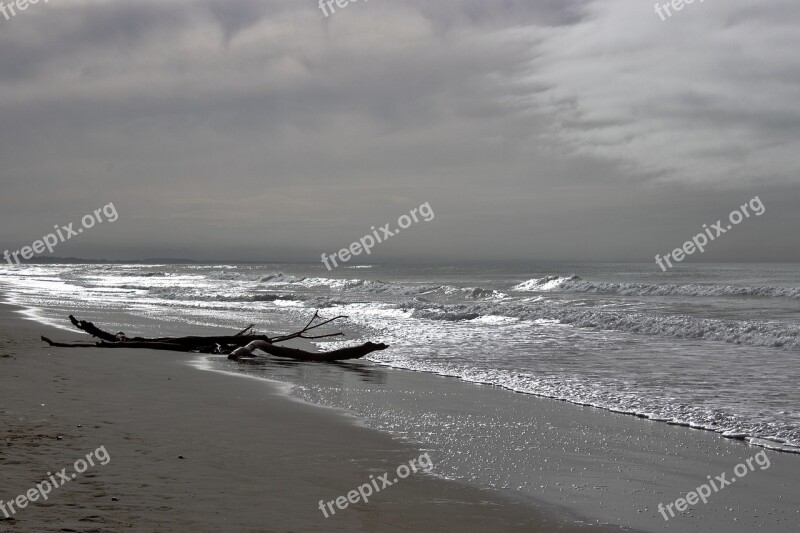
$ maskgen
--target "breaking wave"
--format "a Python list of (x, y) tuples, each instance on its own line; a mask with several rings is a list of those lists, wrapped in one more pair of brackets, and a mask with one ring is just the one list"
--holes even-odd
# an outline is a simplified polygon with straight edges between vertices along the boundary
[(314, 277), (301, 278), (280, 273), (275, 273), (261, 278), (260, 282), (264, 284), (288, 287), (292, 286), (306, 288), (327, 288), (333, 291), (346, 292), (359, 292), (367, 294), (379, 294), (410, 297), (435, 294), (454, 295), (472, 299), (501, 299), (507, 296), (499, 291), (477, 287), (458, 287), (447, 285), (406, 285), (376, 280), (320, 278)]
[(406, 302), (405, 307), (414, 308), (414, 317), (435, 320), (470, 320), (480, 316), (506, 316), (524, 320), (552, 320), (578, 327), (618, 331), (630, 333), (724, 342), (747, 345), (800, 350), (800, 327), (778, 322), (719, 320), (679, 315), (665, 315), (611, 311), (559, 306), (547, 301), (509, 304), (485, 303), (431, 306), (428, 302)]
[(800, 287), (743, 287), (745, 286), (691, 284), (681, 285), (673, 284), (615, 283), (595, 282), (584, 280), (576, 275), (564, 277), (554, 276), (528, 280), (513, 287), (514, 292), (552, 292), (606, 294), (615, 294), (627, 296), (673, 296), (718, 297), (730, 296), (737, 297), (773, 297), (800, 298)]

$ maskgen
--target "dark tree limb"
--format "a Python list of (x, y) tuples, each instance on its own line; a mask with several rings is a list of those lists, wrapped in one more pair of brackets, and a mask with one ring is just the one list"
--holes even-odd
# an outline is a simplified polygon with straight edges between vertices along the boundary
[(271, 342), (274, 343), (281, 342), (295, 338), (316, 339), (345, 335), (342, 333), (338, 333), (316, 336), (306, 336), (305, 333), (328, 324), (336, 320), (348, 318), (347, 316), (338, 316), (324, 321), (315, 325), (311, 325), (315, 320), (319, 318), (319, 312), (316, 310), (314, 315), (305, 327), (301, 331), (287, 335), (273, 338)]
[(53, 341), (46, 337), (42, 336), (41, 340), (45, 342), (49, 345), (53, 347), (74, 348), (82, 347), (86, 348), (87, 347), (96, 347), (98, 343), (58, 343)]
[(235, 347), (244, 345), (255, 340), (263, 340), (267, 342), (273, 342), (267, 335), (244, 335), (252, 329), (254, 324), (234, 335), (216, 336), (195, 336), (151, 338), (137, 337), (129, 338), (122, 332), (114, 334), (105, 331), (97, 327), (91, 322), (78, 320), (70, 314), (70, 321), (80, 330), (109, 343), (122, 343), (131, 348), (136, 344), (156, 344), (175, 345), (189, 348), (189, 350), (178, 350), (184, 351), (200, 350), (204, 351), (216, 347), (216, 345), (225, 346), (229, 345)]
[(194, 351), (185, 346), (177, 344), (153, 342), (108, 342), (102, 341), (94, 343), (58, 343), (51, 340), (46, 337), (42, 336), (41, 339), (52, 347), (71, 348), (143, 348), (161, 350), (189, 352)]
[(124, 336), (124, 334), (120, 333), (116, 335), (106, 332), (96, 327), (93, 323), (86, 321), (78, 321), (73, 315), (69, 315), (69, 319), (75, 327), (93, 336), (109, 342), (117, 342), (120, 340), (119, 335)]
[(328, 352), (314, 353), (298, 349), (283, 347), (261, 341), (255, 341), (243, 347), (238, 348), (227, 357), (232, 360), (237, 360), (243, 357), (251, 357), (256, 349), (274, 356), (294, 359), (302, 361), (329, 362), (352, 359), (359, 359), (375, 351), (384, 350), (389, 347), (382, 343), (379, 344), (368, 342), (363, 345), (335, 350)]
[(57, 343), (45, 337), (41, 339), (52, 347), (69, 348), (142, 348), (171, 351), (229, 355), (229, 359), (236, 360), (252, 356), (254, 350), (258, 349), (270, 355), (304, 361), (336, 361), (361, 358), (374, 351), (387, 349), (388, 345), (368, 342), (360, 346), (319, 353), (277, 346), (276, 343), (298, 338), (309, 340), (343, 336), (342, 332), (315, 335), (308, 333), (347, 316), (339, 316), (322, 321), (318, 310), (300, 331), (271, 338), (266, 335), (255, 335), (255, 323), (233, 335), (215, 336), (196, 336), (149, 338), (139, 337), (129, 338), (122, 332), (115, 334), (102, 330), (90, 322), (79, 320), (70, 314), (69, 319), (76, 328), (101, 340), (95, 343)]
[(236, 336), (242, 336), (249, 332), (255, 328), (255, 324), (252, 324), (250, 325), (241, 331), (236, 334)]

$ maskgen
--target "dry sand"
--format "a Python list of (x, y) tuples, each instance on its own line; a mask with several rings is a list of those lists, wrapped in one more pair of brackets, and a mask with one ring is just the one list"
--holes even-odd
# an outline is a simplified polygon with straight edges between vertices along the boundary
[(277, 387), (265, 381), (196, 370), (187, 364), (193, 356), (140, 350), (50, 349), (38, 340), (41, 335), (86, 340), (19, 318), (13, 307), (0, 307), (0, 500), (12, 500), (46, 478), (47, 472), (72, 471), (74, 461), (103, 446), (112, 459), (105, 467), (99, 464), (52, 492), (48, 500), (31, 503), (8, 520), (0, 520), (0, 531), (379, 531), (603, 531), (611, 528), (564, 526), (564, 517), (499, 494), (416, 474), (379, 493), (368, 504), (358, 503), (326, 520), (318, 507), (319, 498), (340, 496), (364, 483), (370, 474), (378, 475), (419, 456), (421, 451), (355, 424), (337, 411), (319, 408), (285, 398)]

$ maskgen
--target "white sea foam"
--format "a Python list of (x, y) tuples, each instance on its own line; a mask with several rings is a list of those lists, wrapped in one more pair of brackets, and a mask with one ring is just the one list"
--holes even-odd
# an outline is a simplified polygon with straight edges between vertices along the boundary
[(602, 294), (615, 294), (627, 296), (675, 296), (712, 297), (737, 296), (800, 298), (800, 287), (779, 287), (767, 286), (755, 287), (708, 284), (691, 284), (681, 285), (673, 284), (611, 283), (584, 280), (575, 275), (566, 277), (552, 276), (528, 280), (515, 286), (513, 290), (520, 292), (556, 292)]
[[(320, 277), (319, 270), (288, 267), (285, 272), (250, 266), (234, 267), (105, 265), (36, 266), (0, 270), (0, 282), (14, 301), (35, 311), (29, 316), (41, 322), (52, 322), (53, 308), (65, 307), (139, 313), (158, 320), (230, 328), (274, 316), (281, 320), (301, 321), (317, 308), (329, 316), (348, 315), (348, 326), (368, 332), (364, 339), (346, 339), (350, 343), (368, 339), (389, 342), (393, 349), (370, 356), (382, 364), (446, 375), (663, 421), (717, 431), (730, 438), (752, 439), (755, 444), (786, 449), (800, 444), (800, 415), (796, 411), (796, 384), (800, 379), (796, 353), (800, 348), (800, 330), (793, 302), (800, 290), (788, 282), (739, 284), (728, 282), (701, 284), (683, 278), (667, 285), (641, 275), (632, 282), (614, 282), (594, 276), (543, 276), (520, 283), (490, 282), (494, 277), (423, 276), (409, 268), (406, 282)], [(365, 278), (383, 276), (379, 266), (359, 273)], [(757, 305), (766, 312), (740, 312), (731, 301), (747, 311)], [(667, 304), (649, 297), (670, 296)], [(771, 273), (759, 273), (758, 279), (773, 279)], [(581, 297), (567, 297), (558, 293), (576, 293)], [(720, 311), (711, 317), (710, 308)]]

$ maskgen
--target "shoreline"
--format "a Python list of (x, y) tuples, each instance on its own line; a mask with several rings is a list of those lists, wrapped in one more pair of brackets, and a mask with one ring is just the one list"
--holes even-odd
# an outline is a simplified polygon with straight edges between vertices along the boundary
[(763, 449), (770, 452), (781, 453), (792, 455), (800, 455), (800, 447), (789, 446), (777, 441), (766, 439), (761, 439), (747, 435), (728, 435), (724, 432), (703, 426), (695, 425), (685, 422), (670, 420), (654, 417), (641, 413), (623, 410), (618, 410), (583, 402), (578, 402), (554, 396), (520, 390), (502, 384), (480, 381), (470, 381), (459, 375), (410, 369), (383, 363), (374, 363), (379, 366), (397, 371), (435, 375), (443, 378), (452, 379), (468, 385), (485, 386), (503, 390), (511, 393), (559, 402), (578, 407), (583, 407), (657, 423), (710, 433), (724, 439), (738, 442), (744, 445)]
[[(503, 494), (557, 507), (574, 516), (590, 517), (593, 522), (616, 524), (643, 531), (673, 531), (703, 533), (723, 526), (727, 531), (745, 533), (767, 526), (771, 532), (795, 532), (800, 522), (800, 458), (797, 454), (779, 452), (724, 437), (719, 433), (645, 419), (623, 413), (512, 391), (498, 386), (469, 383), (457, 378), (357, 362), (347, 365), (309, 367), (299, 364), (266, 361), (263, 365), (232, 370), (277, 379), (293, 388), (291, 394), (308, 403), (348, 411), (358, 423), (387, 433), (404, 442), (424, 443), (442, 458), (440, 465), (448, 478), (464, 480), (483, 487), (492, 486)], [(769, 454), (770, 469), (757, 468), (734, 488), (713, 493), (707, 504), (699, 504), (664, 521), (658, 504), (666, 506), (708, 481), (707, 477), (726, 473), (730, 479), (736, 466), (758, 454)]]
[(386, 527), (398, 531), (447, 531), (477, 527), (494, 531), (611, 531), (620, 529), (566, 524), (557, 509), (538, 508), (516, 498), (429, 476), (412, 475), (364, 503), (355, 504), (326, 519), (318, 508), (319, 499), (334, 499), (363, 484), (368, 477), (390, 471), (420, 455), (420, 450), (353, 423), (346, 415), (290, 400), (272, 383), (221, 376), (191, 368), (195, 355), (154, 353), (142, 350), (54, 349), (43, 347), (38, 338), (52, 328), (22, 319), (15, 308), (3, 303), (0, 308), (0, 356), (0, 383), (4, 398), (2, 413), (6, 445), (0, 454), (0, 465), (6, 482), (0, 499), (10, 500), (46, 479), (46, 472), (56, 472), (103, 445), (111, 458), (107, 465), (94, 467), (54, 493), (47, 502), (36, 502), (0, 523), (1, 531), (120, 530), (150, 531), (184, 529), (203, 531), (365, 531)]
[[(307, 441), (297, 442), (297, 434), (312, 435), (323, 425), (326, 440), (330, 434), (338, 446), (325, 451), (329, 463), (321, 467), (329, 490), (305, 487), (315, 500), (302, 506), (284, 494), (274, 497), (294, 511), (288, 522), (294, 530), (338, 530), (332, 520), (347, 524), (342, 530), (365, 530), (383, 525), (383, 516), (405, 521), (407, 514), (419, 515), (418, 506), (429, 510), (433, 519), (408, 523), (408, 530), (448, 531), (468, 513), (461, 529), (485, 522), (491, 531), (581, 531), (617, 531), (622, 530), (703, 532), (719, 527), (738, 533), (769, 526), (770, 531), (795, 531), (800, 522), (800, 462), (797, 455), (768, 451), (773, 467), (749, 476), (748, 480), (665, 522), (659, 517), (656, 504), (668, 504), (705, 482), (705, 474), (720, 474), (764, 449), (708, 431), (653, 421), (630, 415), (428, 373), (393, 368), (362, 361), (346, 364), (306, 364), (265, 358), (263, 365), (224, 367), (226, 360), (188, 354), (169, 355), (138, 350), (56, 350), (29, 342), (29, 353), (48, 352), (63, 364), (82, 359), (83, 371), (68, 370), (69, 376), (84, 377), (92, 371), (91, 361), (103, 361), (109, 376), (126, 375), (131, 389), (141, 388), (127, 374), (152, 374), (153, 370), (171, 369), (169, 388), (177, 377), (207, 404), (211, 390), (224, 389), (253, 409), (267, 407), (258, 423), (271, 423), (294, 451), (308, 445)], [(334, 499), (363, 484), (369, 475), (386, 473), (420, 454), (429, 450), (441, 478), (411, 476), (384, 496), (393, 499), (379, 509), (375, 498), (366, 505), (358, 504), (319, 524), (322, 514), (314, 505), (322, 498)], [(264, 442), (264, 432), (242, 432), (241, 425), (228, 428), (229, 444), (218, 451), (226, 456), (245, 457), (251, 441)], [(139, 427), (139, 431), (150, 436), (174, 432), (171, 426), (194, 414), (184, 408), (170, 417), (156, 409), (162, 425)], [(11, 327), (27, 326), (29, 339), (37, 339), (46, 326), (14, 316)], [(213, 421), (241, 415), (237, 403), (227, 403), (227, 410), (217, 405)], [(434, 439), (440, 423), (447, 422), (452, 439)], [(264, 448), (270, 453), (282, 449), (283, 441), (271, 438)], [(309, 460), (295, 461), (295, 470), (309, 475)], [(248, 499), (242, 492), (230, 489), (237, 506)], [(119, 407), (106, 416), (109, 421), (125, 412)], [(400, 420), (394, 427), (380, 427), (384, 420)], [(155, 388), (151, 394), (173, 394), (170, 389)], [(397, 418), (397, 410), (405, 409), (413, 417)], [(492, 473), (514, 474), (503, 482)], [(213, 376), (207, 380), (186, 372)]]

